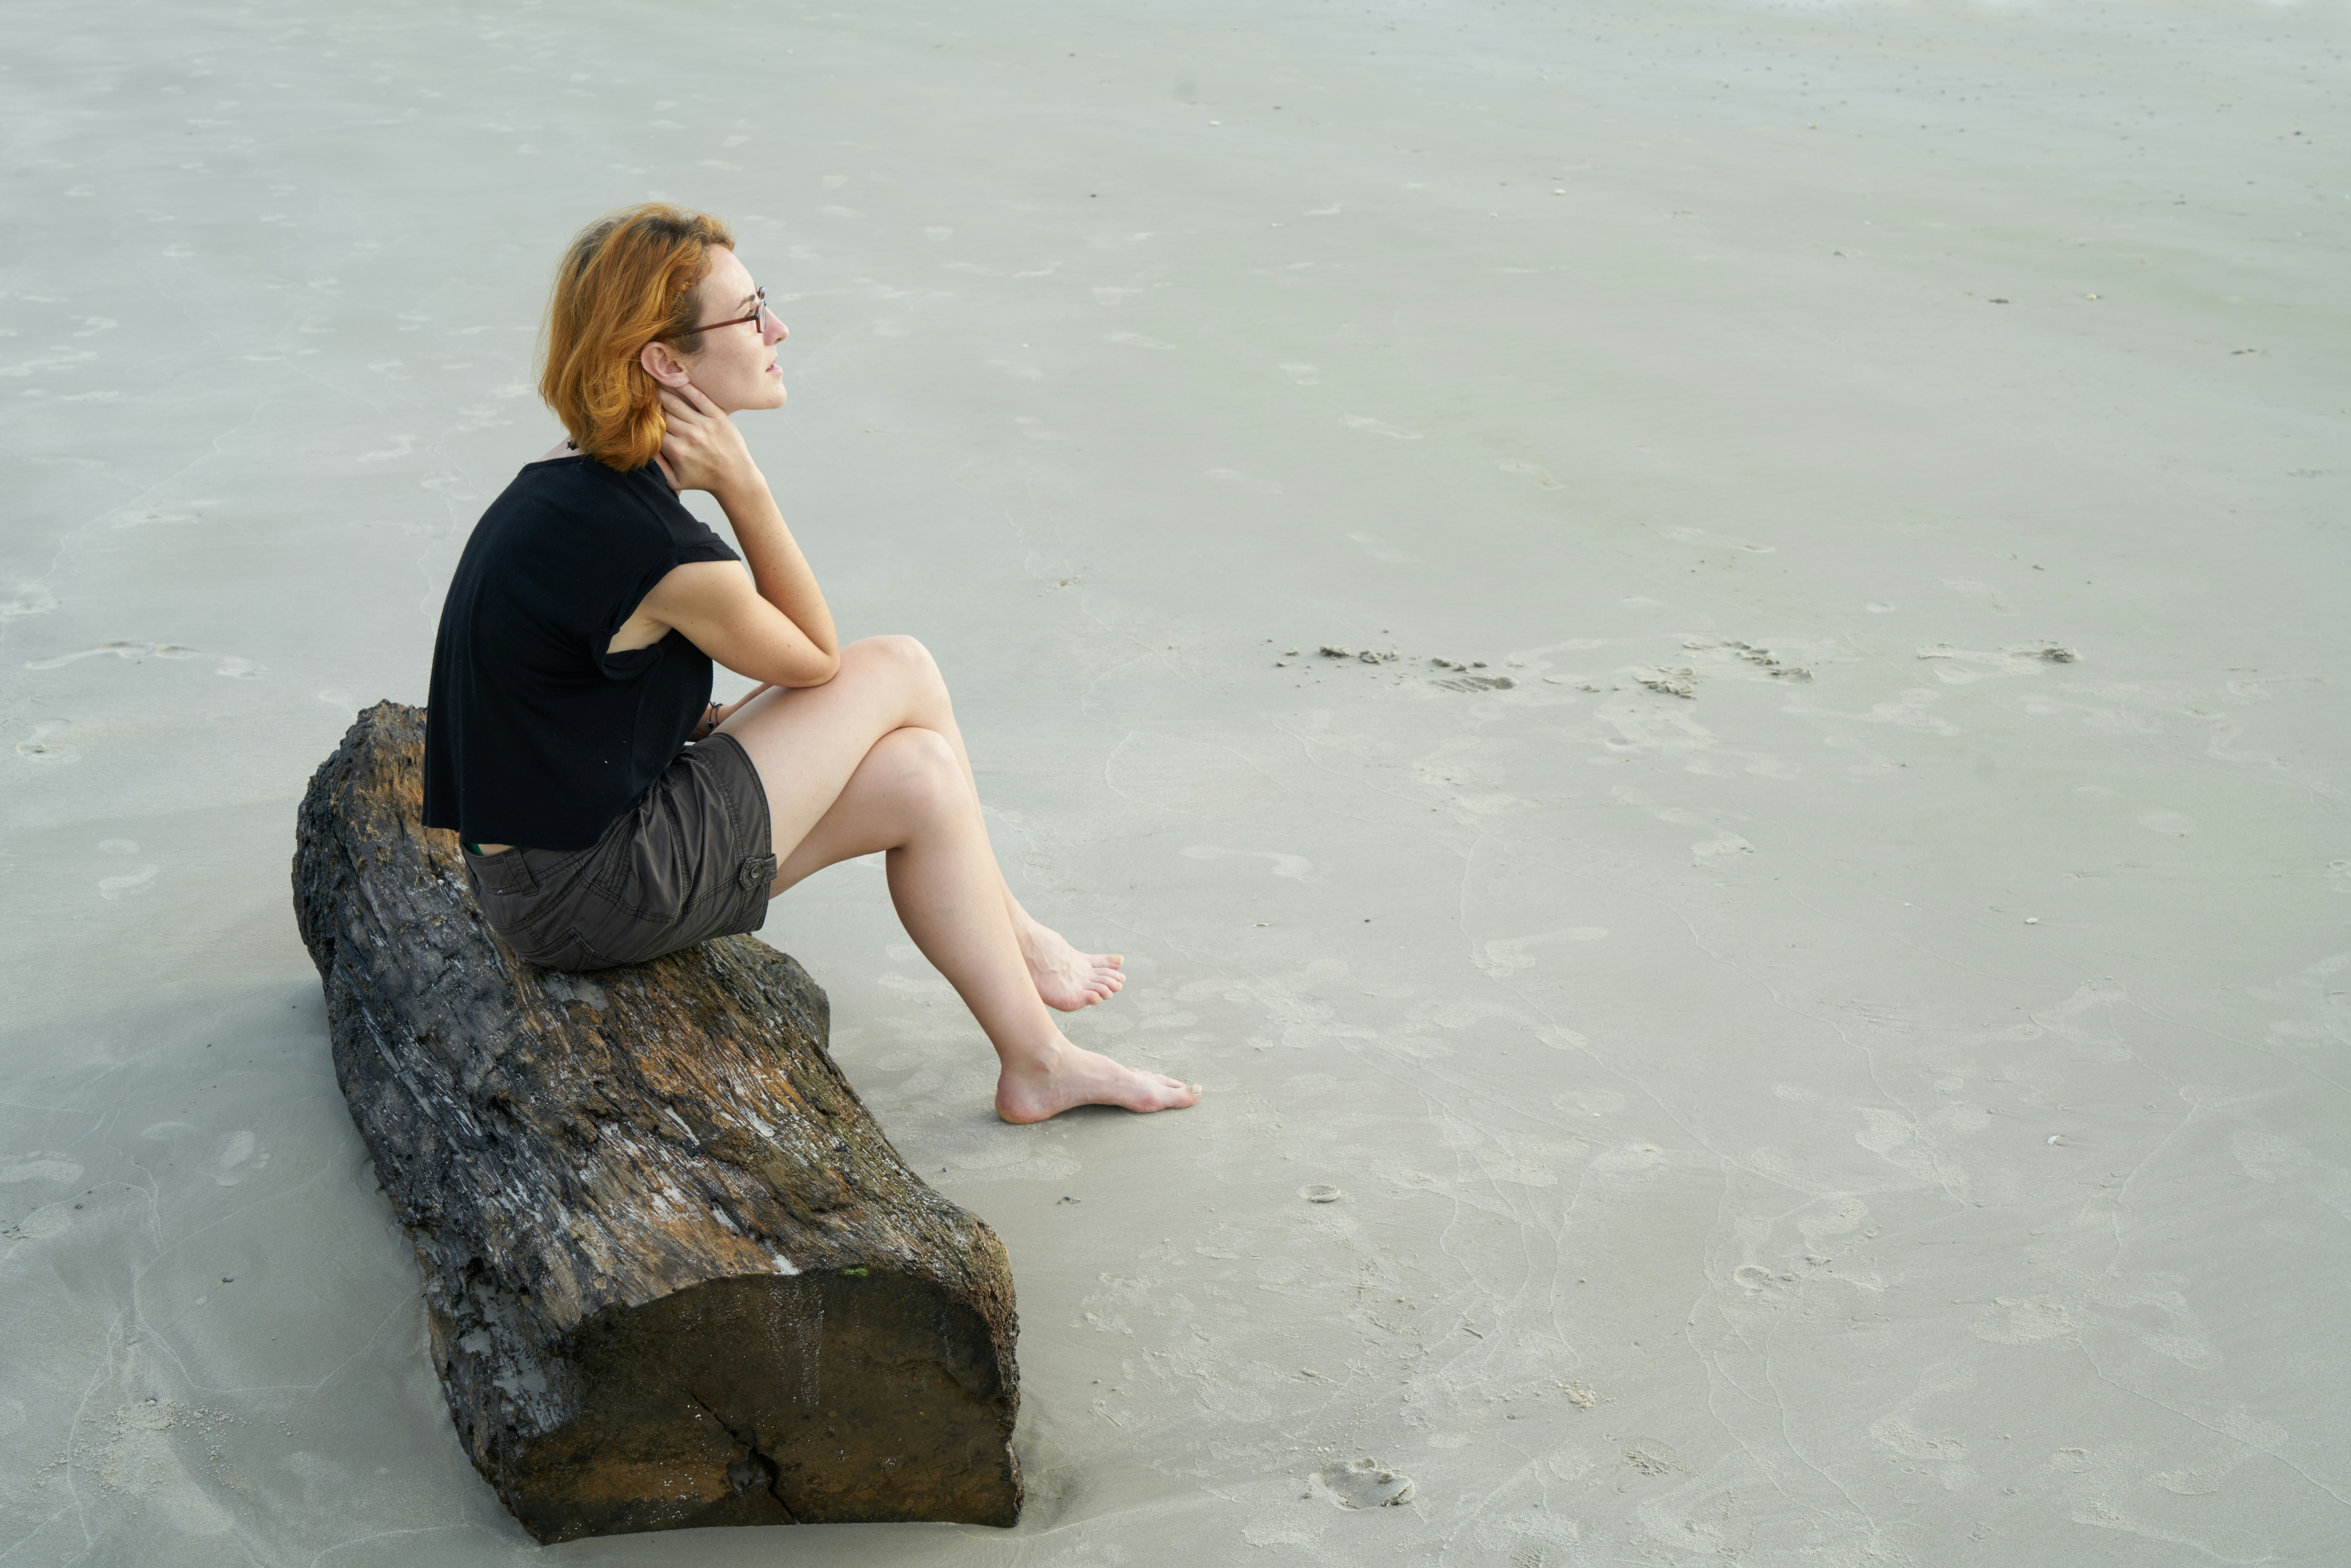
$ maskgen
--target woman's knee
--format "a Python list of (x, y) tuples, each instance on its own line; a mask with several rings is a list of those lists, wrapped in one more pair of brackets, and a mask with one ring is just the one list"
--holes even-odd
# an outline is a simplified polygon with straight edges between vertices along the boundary
[(945, 695), (945, 683), (928, 649), (916, 638), (902, 634), (886, 634), (859, 640), (842, 648), (843, 668), (855, 668), (870, 677), (889, 682), (911, 697), (921, 700)]
[(842, 648), (843, 664), (855, 663), (914, 677), (937, 679), (937, 665), (925, 644), (909, 634), (883, 634), (858, 640)]
[(935, 817), (968, 810), (972, 801), (968, 781), (951, 746), (938, 732), (920, 727), (901, 727), (883, 736), (869, 752), (862, 771), (870, 771), (902, 810), (916, 817)]

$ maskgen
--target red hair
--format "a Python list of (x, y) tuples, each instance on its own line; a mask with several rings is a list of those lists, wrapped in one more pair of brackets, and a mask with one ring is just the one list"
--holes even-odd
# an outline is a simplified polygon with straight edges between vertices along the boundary
[(684, 355), (700, 348), (698, 286), (710, 271), (712, 246), (734, 248), (734, 235), (718, 218), (653, 202), (611, 214), (589, 225), (574, 239), (560, 266), (544, 324), (544, 364), (538, 389), (579, 450), (617, 469), (631, 470), (653, 462), (666, 429), (655, 382), (639, 361), (647, 343), (665, 340)]

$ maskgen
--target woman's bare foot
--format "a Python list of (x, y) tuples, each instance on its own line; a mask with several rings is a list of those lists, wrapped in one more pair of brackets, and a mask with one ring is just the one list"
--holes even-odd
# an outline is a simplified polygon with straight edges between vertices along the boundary
[(1015, 921), (1020, 949), (1041, 999), (1057, 1010), (1074, 1011), (1107, 999), (1123, 987), (1122, 956), (1115, 955), (1090, 955), (1080, 952), (1062, 936), (1023, 915)]
[(1200, 1090), (1161, 1073), (1134, 1069), (1062, 1040), (1056, 1057), (1048, 1063), (1017, 1067), (1007, 1063), (999, 1078), (995, 1104), (1000, 1118), (1009, 1124), (1039, 1123), (1079, 1104), (1108, 1104), (1141, 1113), (1186, 1107), (1198, 1101)]

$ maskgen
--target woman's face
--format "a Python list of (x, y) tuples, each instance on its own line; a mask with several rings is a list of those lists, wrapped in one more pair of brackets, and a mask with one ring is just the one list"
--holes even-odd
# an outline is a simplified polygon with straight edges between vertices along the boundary
[[(698, 288), (699, 322), (735, 322), (703, 332), (698, 353), (678, 356), (694, 385), (726, 413), (781, 406), (788, 397), (778, 363), (779, 343), (789, 335), (786, 327), (771, 312), (762, 311), (751, 275), (731, 249), (713, 248), (710, 269)], [(760, 311), (754, 321), (736, 319)]]

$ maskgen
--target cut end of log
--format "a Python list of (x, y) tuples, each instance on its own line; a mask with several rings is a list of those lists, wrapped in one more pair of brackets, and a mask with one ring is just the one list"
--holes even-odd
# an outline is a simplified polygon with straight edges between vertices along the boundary
[(453, 835), (421, 827), (422, 713), (388, 703), (364, 712), (312, 780), (300, 811), (295, 872), (296, 916), (325, 988), (338, 1081), (422, 1266), (434, 1354), (463, 1445), (517, 1519), (539, 1541), (725, 1524), (930, 1521), (1012, 1525), (1023, 1493), (1011, 1438), (1019, 1399), (1009, 1260), (994, 1231), (926, 1186), (896, 1155), (827, 1052), (825, 996), (790, 957), (742, 936), (582, 977), (518, 961), (474, 907)]
[[(523, 1526), (544, 1543), (629, 1531), (740, 1524), (945, 1521), (1008, 1526), (1019, 1519), (1019, 1486), (998, 1421), (1005, 1396), (992, 1358), (953, 1351), (988, 1343), (986, 1325), (928, 1282), (848, 1270), (825, 1275), (712, 1280), (635, 1310), (612, 1309), (578, 1335), (568, 1371), (586, 1386), (576, 1411), (559, 1429), (529, 1443), (491, 1442), (483, 1469)], [(450, 1340), (446, 1365), (453, 1394), (466, 1388), (465, 1404), (493, 1403), (501, 1380), (517, 1387), (543, 1371), (484, 1322)], [(435, 1322), (437, 1343), (457, 1325)]]

